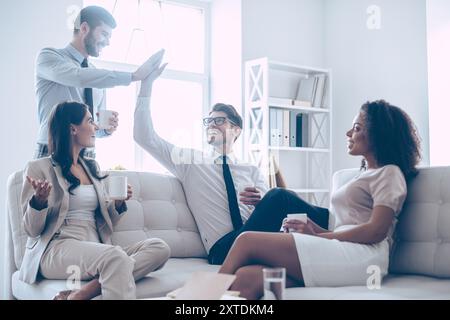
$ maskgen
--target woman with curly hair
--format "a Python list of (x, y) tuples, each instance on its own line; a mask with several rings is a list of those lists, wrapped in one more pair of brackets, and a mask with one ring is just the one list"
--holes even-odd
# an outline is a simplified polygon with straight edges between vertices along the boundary
[[(407, 194), (407, 182), (418, 174), (416, 166), (420, 159), (420, 142), (414, 125), (408, 115), (399, 108), (384, 101), (365, 102), (355, 118), (351, 129), (346, 133), (348, 140), (348, 151), (350, 155), (363, 157), (362, 166), (359, 175), (332, 193), (331, 200), (330, 213), (335, 216), (335, 225), (333, 230), (325, 230), (309, 219), (305, 224), (298, 220), (284, 220), (282, 226), (286, 233), (247, 232), (238, 237), (221, 268), (220, 273), (236, 274), (237, 278), (230, 289), (239, 291), (248, 299), (259, 299), (263, 293), (262, 269), (266, 267), (286, 267), (286, 283), (288, 287), (300, 286), (313, 287), (354, 286), (367, 284), (367, 268), (372, 265), (378, 266), (382, 277), (388, 273), (389, 257), (393, 241), (392, 237), (398, 217)], [(280, 210), (296, 197), (295, 202), (299, 202), (298, 197), (288, 191), (277, 190)], [(316, 208), (303, 201), (303, 207), (296, 212), (303, 212), (314, 215)]]

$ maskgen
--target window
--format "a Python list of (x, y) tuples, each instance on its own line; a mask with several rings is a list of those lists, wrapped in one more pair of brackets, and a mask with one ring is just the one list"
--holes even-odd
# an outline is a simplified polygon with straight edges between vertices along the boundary
[[(109, 47), (104, 49), (99, 58), (92, 62), (99, 68), (127, 71), (133, 71), (152, 54), (163, 48), (166, 50), (164, 61), (170, 63), (161, 78), (155, 82), (152, 95), (151, 109), (155, 128), (161, 137), (179, 146), (201, 149), (203, 133), (201, 120), (209, 107), (209, 49), (207, 26), (209, 8), (207, 3), (194, 1), (116, 0), (84, 0), (84, 6), (93, 5), (102, 6), (114, 15), (118, 25), (113, 31)], [(119, 127), (112, 137), (97, 140), (96, 145), (97, 160), (103, 170), (120, 166), (130, 170), (142, 170), (162, 173), (167, 171), (154, 159), (139, 147), (133, 140), (133, 117), (139, 84), (135, 82), (129, 86), (107, 89), (107, 108), (119, 112)]]

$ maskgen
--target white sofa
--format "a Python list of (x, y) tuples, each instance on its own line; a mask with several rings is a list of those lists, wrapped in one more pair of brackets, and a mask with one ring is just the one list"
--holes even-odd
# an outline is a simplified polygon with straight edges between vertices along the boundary
[[(286, 299), (450, 299), (450, 167), (420, 169), (419, 175), (409, 187), (409, 194), (397, 228), (397, 242), (391, 262), (391, 272), (382, 283), (380, 289), (370, 289), (364, 287), (312, 288), (291, 288), (286, 291)], [(172, 256), (164, 268), (148, 276), (137, 283), (137, 298), (144, 298), (164, 296), (168, 292), (183, 285), (193, 271), (201, 270), (216, 271), (219, 267), (208, 265), (206, 258), (206, 253), (201, 241), (195, 221), (187, 205), (182, 186), (176, 178), (157, 174), (125, 171), (127, 172), (110, 172), (111, 175), (126, 174), (134, 190), (134, 197), (128, 202), (129, 211), (117, 227), (113, 236), (113, 243), (120, 245), (126, 245), (150, 237), (158, 237), (164, 239), (171, 248)], [(21, 263), (25, 247), (26, 235), (22, 227), (19, 201), (22, 182), (22, 172), (16, 172), (9, 177), (7, 190), (6, 223), (7, 228), (5, 282), (4, 294), (7, 299), (51, 299), (58, 291), (66, 289), (66, 282), (61, 280), (50, 280), (42, 279), (31, 286), (19, 280), (17, 270)], [(333, 183), (335, 187), (340, 185), (355, 175), (356, 170), (342, 170), (334, 175)]]

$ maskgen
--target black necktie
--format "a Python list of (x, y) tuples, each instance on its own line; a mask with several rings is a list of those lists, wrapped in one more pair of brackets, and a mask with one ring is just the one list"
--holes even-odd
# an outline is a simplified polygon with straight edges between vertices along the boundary
[[(93, 107), (93, 97), (92, 88), (86, 88), (84, 89), (85, 103), (89, 106), (89, 110), (93, 118), (94, 118)], [(88, 62), (86, 58), (85, 58), (82, 63), (81, 66), (83, 68), (87, 68), (88, 66)]]
[(229, 166), (226, 161), (227, 157), (223, 155), (223, 164), (222, 164), (224, 180), (225, 182), (228, 199), (228, 203), (232, 222), (234, 229), (236, 230), (242, 227), (243, 223), (241, 217), (235, 189), (232, 176), (230, 170)]

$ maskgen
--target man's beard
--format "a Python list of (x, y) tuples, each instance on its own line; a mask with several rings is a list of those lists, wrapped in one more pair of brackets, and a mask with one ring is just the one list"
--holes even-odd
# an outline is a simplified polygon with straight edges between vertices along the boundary
[(98, 57), (100, 52), (96, 51), (96, 42), (93, 36), (91, 30), (86, 37), (84, 41), (84, 44), (87, 52), (89, 56)]

